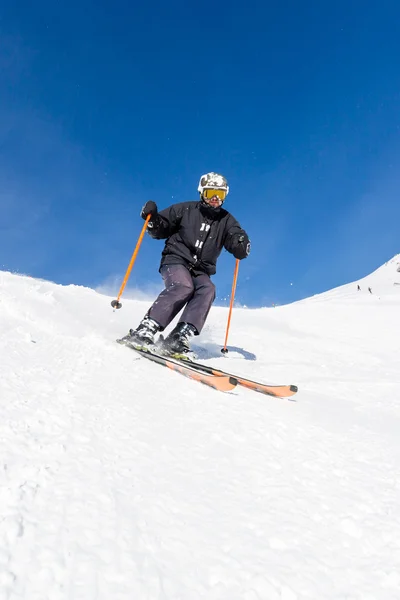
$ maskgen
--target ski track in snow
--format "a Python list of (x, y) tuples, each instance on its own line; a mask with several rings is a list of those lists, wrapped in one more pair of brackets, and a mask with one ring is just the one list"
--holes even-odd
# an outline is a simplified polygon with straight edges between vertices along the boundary
[[(232, 323), (232, 345), (255, 353), (257, 360), (211, 358), (214, 365), (271, 383), (297, 383), (301, 389), (295, 401), (268, 398), (242, 388), (224, 395), (144, 360), (112, 341), (137, 322), (148, 305), (127, 300), (121, 312), (113, 313), (107, 298), (79, 286), (64, 287), (0, 272), (0, 600), (201, 600), (398, 600), (400, 596), (400, 425), (398, 316), (400, 296), (388, 296), (384, 312), (375, 313), (369, 300), (338, 291), (279, 309), (237, 310)], [(223, 339), (227, 310), (214, 308), (203, 337), (209, 347)]]

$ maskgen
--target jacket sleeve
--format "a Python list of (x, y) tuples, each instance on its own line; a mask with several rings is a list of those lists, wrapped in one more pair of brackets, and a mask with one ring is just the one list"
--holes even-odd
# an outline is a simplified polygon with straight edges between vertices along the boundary
[(155, 217), (150, 220), (148, 224), (147, 230), (150, 236), (155, 239), (165, 239), (169, 237), (174, 233), (178, 231), (182, 216), (182, 210), (180, 204), (172, 205), (168, 208), (161, 211), (155, 215)]
[(225, 249), (232, 254), (236, 258), (240, 260), (244, 259), (249, 255), (250, 251), (251, 244), (248, 236), (246, 232), (239, 226), (241, 225), (233, 217), (229, 222), (224, 244)]

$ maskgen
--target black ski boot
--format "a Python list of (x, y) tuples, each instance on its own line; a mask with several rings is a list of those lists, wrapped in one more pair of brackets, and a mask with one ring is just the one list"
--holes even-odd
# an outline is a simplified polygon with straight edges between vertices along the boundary
[(194, 356), (190, 348), (189, 342), (192, 337), (197, 334), (196, 328), (192, 325), (188, 323), (180, 322), (163, 341), (163, 352), (171, 356), (174, 356), (178, 358), (184, 358), (190, 360)]
[(132, 344), (138, 346), (150, 346), (154, 344), (154, 339), (156, 334), (161, 328), (157, 322), (150, 318), (146, 316), (139, 325), (136, 330), (130, 329), (128, 334), (119, 340), (116, 340), (122, 344)]

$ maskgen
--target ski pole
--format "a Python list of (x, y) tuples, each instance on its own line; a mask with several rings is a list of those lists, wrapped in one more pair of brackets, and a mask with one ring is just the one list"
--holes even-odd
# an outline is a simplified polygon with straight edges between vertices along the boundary
[(137, 242), (124, 278), (116, 300), (111, 301), (111, 306), (115, 309), (120, 309), (122, 306), (120, 299), (124, 290), (128, 280), (142, 241), (147, 228), (148, 223), (152, 215), (150, 213), (146, 218), (146, 219), (139, 237)]
[(227, 344), (228, 337), (230, 325), (232, 311), (237, 282), (238, 273), (239, 267), (239, 259), (236, 259), (236, 263), (235, 267), (232, 287), (230, 304), (226, 332), (224, 346), (220, 351), (224, 354), (228, 353)]

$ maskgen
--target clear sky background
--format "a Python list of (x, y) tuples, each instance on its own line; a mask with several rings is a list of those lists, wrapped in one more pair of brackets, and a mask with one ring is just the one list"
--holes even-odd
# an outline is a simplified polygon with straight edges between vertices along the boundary
[[(219, 2), (152, 2), (88, 0), (50, 1), (15, 0), (0, 5), (0, 268), (67, 283), (118, 288), (141, 229), (140, 208), (148, 198), (155, 200), (161, 209), (175, 202), (196, 199), (199, 175), (212, 169), (227, 176), (231, 190), (225, 205), (248, 232), (252, 241), (252, 255), (240, 265), (237, 299), (248, 306), (264, 306), (292, 301), (364, 276), (400, 251), (400, 2), (394, 1), (335, 0)], [(152, 292), (160, 287), (158, 268), (162, 244), (146, 237), (130, 279), (131, 286)], [(234, 258), (224, 252), (219, 261), (216, 282), (220, 303), (229, 298), (234, 266)]]

